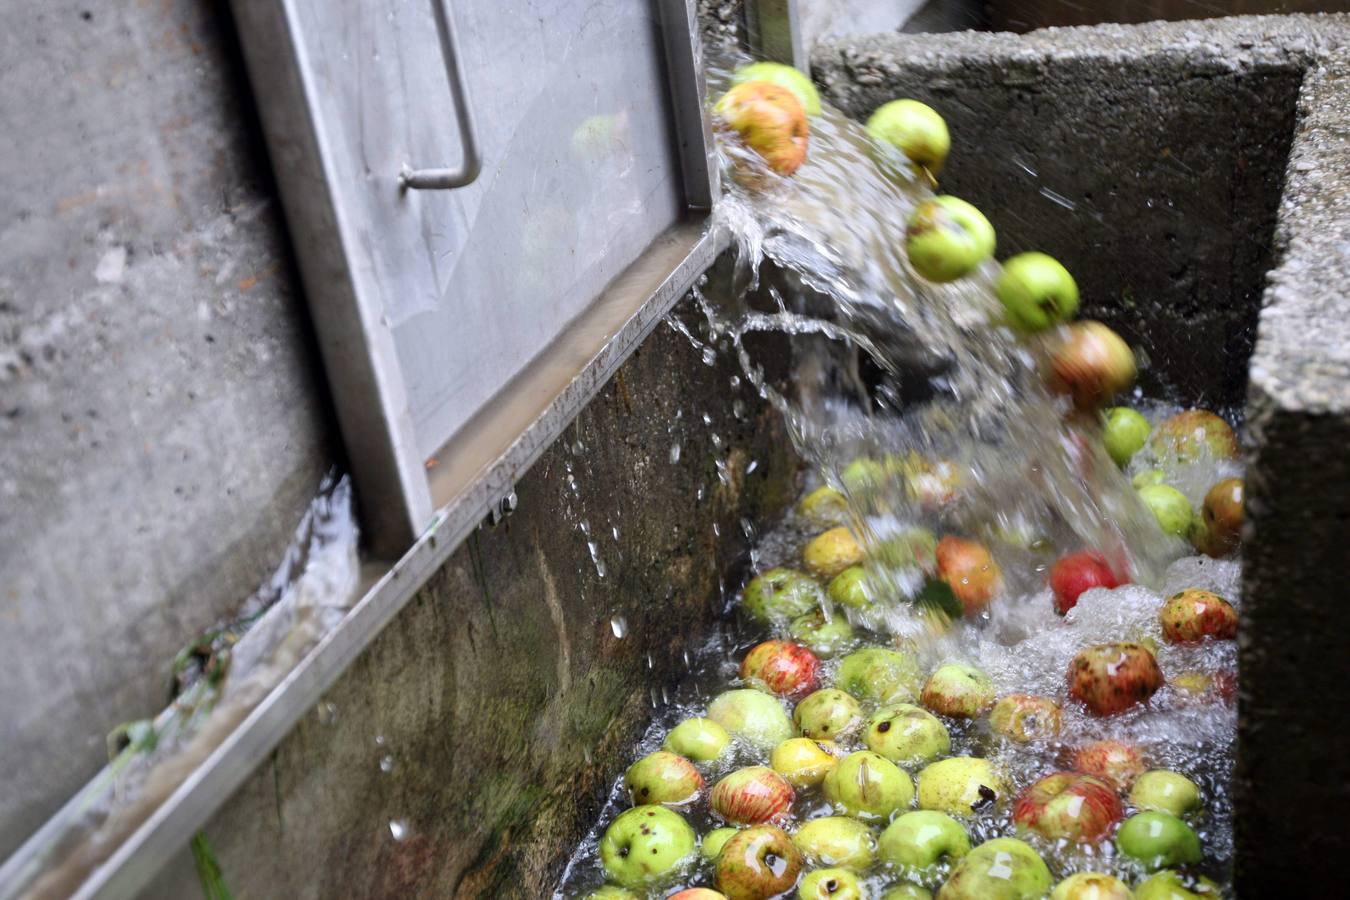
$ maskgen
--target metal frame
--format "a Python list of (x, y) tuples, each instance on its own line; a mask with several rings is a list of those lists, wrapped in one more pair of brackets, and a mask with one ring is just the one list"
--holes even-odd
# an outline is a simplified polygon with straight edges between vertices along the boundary
[(747, 0), (746, 7), (747, 26), (751, 53), (761, 58), (791, 65), (809, 74), (809, 62), (799, 25), (800, 19), (797, 10), (797, 0)]

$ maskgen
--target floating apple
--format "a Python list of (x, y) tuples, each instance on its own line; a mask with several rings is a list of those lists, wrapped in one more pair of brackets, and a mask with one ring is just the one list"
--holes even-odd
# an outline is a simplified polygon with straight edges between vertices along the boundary
[(1122, 824), (1116, 838), (1116, 845), (1119, 852), (1140, 862), (1149, 871), (1201, 862), (1202, 854), (1199, 838), (1185, 822), (1169, 813), (1154, 811), (1145, 811), (1132, 816)]
[(1195, 643), (1210, 638), (1217, 640), (1232, 640), (1237, 636), (1238, 618), (1236, 611), (1226, 600), (1211, 592), (1195, 588), (1189, 588), (1170, 596), (1164, 603), (1159, 615), (1164, 637), (1169, 643)]
[(857, 639), (855, 629), (847, 619), (837, 613), (828, 615), (823, 610), (817, 609), (791, 620), (789, 628), (790, 635), (820, 657), (831, 657), (856, 645)]
[(818, 740), (835, 740), (851, 732), (861, 722), (861, 708), (856, 699), (846, 692), (838, 689), (822, 689), (809, 695), (797, 704), (792, 716), (797, 726), (806, 737)]
[(1136, 887), (1134, 894), (1135, 900), (1220, 900), (1222, 892), (1218, 884), (1203, 876), (1186, 875), (1170, 870), (1163, 870), (1151, 876)]
[(1185, 495), (1168, 484), (1154, 484), (1138, 488), (1137, 493), (1139, 497), (1152, 513), (1160, 528), (1164, 533), (1184, 538), (1189, 535), (1193, 519), (1193, 510)]
[(703, 778), (690, 761), (679, 755), (665, 751), (657, 751), (646, 756), (632, 764), (626, 772), (624, 782), (625, 790), (634, 805), (652, 804), (677, 805), (686, 803), (694, 799), (703, 788)]
[(814, 489), (800, 501), (797, 507), (797, 514), (815, 525), (839, 525), (846, 522), (849, 516), (847, 499), (842, 493), (827, 485)]
[(1132, 900), (1133, 895), (1126, 884), (1113, 876), (1105, 873), (1081, 872), (1070, 876), (1059, 883), (1051, 893), (1050, 900)]
[(918, 205), (907, 221), (906, 234), (906, 249), (909, 261), (920, 275), (929, 280), (942, 283), (954, 281), (968, 274), (993, 254), (996, 241), (994, 229), (987, 219), (972, 205), (951, 195), (941, 195)]
[(871, 828), (854, 818), (843, 816), (828, 816), (810, 820), (803, 824), (792, 837), (808, 864), (848, 868), (858, 871), (868, 868), (874, 860), (876, 839)]
[(725, 728), (708, 718), (696, 717), (679, 722), (667, 735), (663, 743), (663, 748), (695, 762), (709, 762), (721, 756), (731, 741), (731, 737)]
[(1113, 787), (1090, 776), (1067, 772), (1056, 772), (1041, 778), (1024, 790), (1013, 806), (1013, 819), (1017, 825), (1052, 840), (1066, 840), (1076, 842), (1092, 842), (1104, 837), (1123, 815), (1123, 808)]
[(871, 549), (873, 560), (881, 566), (894, 569), (918, 569), (923, 572), (936, 573), (936, 553), (937, 539), (930, 530), (922, 528), (910, 528), (887, 537), (877, 542)]
[(1040, 331), (1071, 319), (1077, 310), (1079, 301), (1078, 286), (1070, 273), (1057, 260), (1043, 253), (1029, 252), (1016, 255), (1005, 261), (995, 285), (995, 291), (1007, 314), (1008, 320), (1015, 328), (1029, 332)]
[(1111, 567), (1100, 554), (1090, 551), (1084, 551), (1061, 557), (1050, 569), (1050, 584), (1054, 597), (1056, 611), (1062, 615), (1075, 606), (1082, 593), (1093, 588), (1114, 588), (1125, 582), (1116, 576)]
[(1170, 459), (1180, 463), (1190, 463), (1207, 457), (1222, 460), (1237, 459), (1241, 453), (1235, 434), (1226, 421), (1208, 410), (1190, 409), (1169, 417), (1158, 425), (1149, 442), (1150, 448), (1158, 459)]
[(879, 856), (884, 862), (912, 869), (926, 869), (944, 861), (952, 862), (965, 856), (972, 848), (965, 828), (948, 814), (931, 810), (919, 810), (906, 813), (893, 820), (882, 833), (878, 845)]
[(601, 861), (608, 878), (623, 887), (636, 889), (658, 884), (668, 879), (694, 853), (696, 842), (695, 832), (679, 814), (660, 806), (643, 805), (634, 807), (619, 815), (604, 832), (599, 847)]
[(767, 750), (794, 736), (794, 728), (785, 710), (776, 698), (753, 689), (737, 689), (722, 693), (710, 703), (707, 712), (707, 717), (734, 735), (739, 736), (757, 747)]
[(864, 892), (856, 874), (846, 869), (840, 868), (831, 868), (808, 872), (798, 887), (798, 897), (802, 900), (864, 900)]
[(884, 757), (870, 751), (857, 751), (846, 756), (823, 780), (823, 794), (836, 808), (847, 814), (866, 821), (884, 821), (895, 811), (909, 806), (914, 796), (914, 786), (909, 776)]
[(836, 673), (835, 682), (837, 687), (860, 699), (881, 703), (906, 702), (915, 699), (923, 682), (922, 673), (914, 654), (891, 649), (874, 647), (855, 651), (842, 659)]
[(725, 124), (739, 134), (743, 142), (760, 156), (771, 170), (781, 175), (793, 175), (806, 159), (809, 140), (809, 128), (805, 111), (792, 91), (767, 81), (749, 81), (734, 86), (715, 104), (715, 111)]
[(1055, 738), (1059, 733), (1062, 721), (1062, 710), (1058, 703), (1049, 698), (1025, 694), (1010, 694), (1000, 699), (990, 712), (989, 721), (990, 731), (996, 735), (1021, 743)]
[(770, 767), (782, 776), (797, 790), (818, 785), (837, 762), (837, 746), (831, 741), (819, 741), (804, 737), (790, 739), (779, 744), (773, 751), (770, 758)]
[(1233, 552), (1240, 545), (1242, 528), (1244, 520), (1245, 482), (1240, 478), (1228, 478), (1220, 481), (1212, 486), (1204, 498), (1199, 525), (1190, 535), (1197, 550), (1210, 556), (1218, 558)]
[(772, 692), (784, 696), (794, 696), (808, 692), (816, 686), (819, 661), (811, 651), (801, 644), (779, 640), (770, 640), (761, 643), (752, 648), (741, 663), (740, 676), (755, 685), (762, 685)]
[(924, 686), (921, 696), (923, 705), (934, 712), (954, 718), (976, 718), (993, 706), (995, 701), (995, 687), (989, 676), (975, 667), (958, 664), (946, 664), (935, 670)]
[(1140, 810), (1166, 812), (1178, 817), (1199, 809), (1201, 804), (1199, 787), (1192, 781), (1179, 773), (1168, 770), (1153, 770), (1140, 775), (1129, 794), (1130, 803)]
[(797, 880), (803, 864), (801, 855), (789, 836), (779, 828), (769, 825), (759, 825), (742, 830), (728, 840), (717, 858), (715, 866), (715, 881), (717, 888), (731, 900), (767, 900), (789, 891)]
[(951, 876), (938, 892), (938, 900), (1036, 900), (1049, 892), (1052, 879), (1049, 870), (1037, 852), (1023, 841), (1013, 838), (995, 838), (976, 847), (957, 864)]
[(1138, 472), (1131, 479), (1131, 485), (1137, 489), (1156, 484), (1164, 484), (1167, 479), (1167, 473), (1164, 469), (1155, 468)]
[(838, 605), (849, 609), (866, 610), (874, 606), (868, 583), (866, 569), (860, 565), (854, 565), (844, 570), (829, 582), (827, 592), (831, 600)]
[(1114, 407), (1106, 411), (1103, 434), (1103, 440), (1109, 456), (1121, 467), (1126, 466), (1132, 457), (1147, 443), (1152, 427), (1146, 418), (1136, 410), (1126, 407)]
[(821, 599), (821, 589), (815, 580), (797, 571), (784, 568), (775, 568), (765, 572), (751, 580), (745, 589), (741, 606), (746, 613), (758, 621), (769, 623), (781, 623), (810, 612), (818, 607)]
[(880, 708), (869, 720), (864, 731), (864, 741), (869, 749), (900, 765), (916, 765), (933, 761), (950, 751), (950, 738), (947, 728), (939, 719), (920, 707), (908, 704), (900, 704)]
[(985, 609), (1002, 584), (1001, 571), (986, 547), (978, 542), (948, 535), (937, 544), (936, 551), (938, 576), (950, 586), (968, 616), (974, 615)]
[(728, 840), (737, 833), (739, 829), (732, 827), (719, 827), (711, 831), (703, 838), (700, 849), (703, 857), (714, 861)]
[(763, 766), (753, 766), (733, 771), (717, 782), (711, 792), (710, 803), (713, 811), (725, 821), (736, 824), (751, 825), (780, 820), (789, 815), (795, 794), (790, 784), (773, 769)]
[(972, 757), (953, 757), (929, 765), (918, 774), (918, 804), (920, 809), (940, 811), (959, 816), (965, 816), (993, 807), (1006, 790), (1003, 780), (988, 760)]
[(1079, 652), (1070, 663), (1067, 680), (1070, 695), (1085, 705), (1096, 716), (1107, 716), (1119, 713), (1139, 703), (1146, 702), (1165, 682), (1152, 652), (1140, 643), (1121, 642), (1091, 646)]
[(1083, 321), (1065, 327), (1065, 339), (1052, 356), (1049, 384), (1053, 391), (1071, 396), (1079, 410), (1094, 410), (1133, 384), (1136, 374), (1135, 356), (1123, 339), (1108, 327), (1097, 321)]
[(666, 900), (726, 900), (725, 894), (706, 888), (698, 888), (692, 888), (683, 890), (671, 895)]
[(809, 77), (794, 67), (774, 62), (758, 62), (738, 68), (732, 75), (732, 85), (750, 82), (770, 82), (793, 92), (807, 116), (819, 116), (822, 110), (818, 91)]
[(808, 542), (803, 550), (803, 561), (806, 568), (814, 574), (824, 579), (831, 579), (850, 567), (861, 563), (864, 556), (863, 550), (847, 527), (839, 526), (823, 532)]
[(915, 165), (924, 169), (933, 176), (939, 174), (950, 149), (950, 135), (946, 124), (942, 117), (928, 105), (912, 99), (898, 99), (884, 104), (871, 114), (866, 123), (866, 131), (880, 143), (896, 147)]
[(1141, 753), (1135, 746), (1116, 740), (1102, 740), (1087, 744), (1076, 752), (1073, 759), (1074, 770), (1097, 778), (1109, 784), (1119, 791), (1127, 789), (1146, 769)]

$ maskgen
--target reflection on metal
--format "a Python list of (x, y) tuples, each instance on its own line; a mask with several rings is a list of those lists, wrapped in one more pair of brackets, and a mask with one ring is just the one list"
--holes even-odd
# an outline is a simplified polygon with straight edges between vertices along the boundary
[(802, 38), (796, 0), (748, 0), (746, 5), (747, 25), (751, 52), (757, 57), (791, 65), (805, 72), (809, 72), (809, 62)]
[(471, 184), (478, 176), (481, 169), (481, 160), (473, 116), (467, 93), (465, 77), (462, 69), (453, 19), (449, 9), (449, 0), (431, 0), (448, 82), (454, 102), (463, 160), (457, 168), (425, 169), (412, 170), (406, 167), (400, 172), (399, 184), (402, 189), (452, 189)]

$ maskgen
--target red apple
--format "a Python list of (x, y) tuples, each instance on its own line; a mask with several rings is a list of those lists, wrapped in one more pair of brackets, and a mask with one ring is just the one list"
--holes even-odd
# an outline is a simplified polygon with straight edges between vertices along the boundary
[(1082, 593), (1093, 588), (1115, 588), (1129, 579), (1118, 579), (1110, 566), (1101, 554), (1091, 551), (1083, 551), (1063, 556), (1050, 569), (1050, 585), (1054, 594), (1055, 610), (1062, 615), (1075, 606)]
[(1101, 740), (1084, 745), (1074, 754), (1072, 767), (1075, 771), (1097, 778), (1120, 791), (1127, 789), (1139, 775), (1146, 771), (1146, 766), (1139, 750), (1130, 744), (1114, 740)]
[(784, 895), (796, 884), (804, 863), (803, 856), (790, 837), (775, 826), (761, 825), (740, 830), (726, 842), (715, 863), (715, 881), (717, 888), (731, 900), (763, 900)]
[(793, 788), (784, 778), (770, 768), (763, 766), (753, 766), (733, 771), (717, 782), (711, 792), (711, 805), (714, 812), (728, 822), (745, 825), (750, 825), (779, 820), (788, 817), (794, 797)]
[(1226, 600), (1211, 592), (1194, 588), (1190, 588), (1173, 595), (1165, 601), (1159, 616), (1164, 638), (1170, 643), (1196, 643), (1208, 638), (1219, 640), (1230, 640), (1236, 637), (1238, 622), (1237, 612)]
[(729, 127), (737, 132), (745, 144), (761, 156), (769, 168), (781, 175), (792, 175), (806, 159), (809, 136), (807, 117), (797, 97), (789, 90), (769, 82), (751, 80), (732, 87), (716, 104), (715, 111)]
[(1141, 643), (1121, 642), (1090, 646), (1079, 652), (1070, 663), (1067, 676), (1070, 695), (1084, 704), (1096, 716), (1109, 716), (1123, 711), (1138, 703), (1146, 702), (1164, 683), (1163, 675), (1152, 653)]
[(1059, 772), (1042, 777), (1023, 792), (1014, 805), (1013, 818), (1018, 827), (1031, 830), (1051, 840), (1064, 839), (1079, 842), (1091, 842), (1102, 838), (1123, 815), (1123, 807), (1113, 788), (1095, 778), (1077, 773)]
[(669, 896), (666, 900), (726, 900), (726, 896), (720, 892), (705, 888), (698, 887), (682, 890)]
[(935, 550), (938, 569), (938, 577), (949, 585), (964, 609), (965, 615), (970, 616), (978, 613), (986, 607), (1001, 586), (1001, 570), (985, 546), (978, 542), (953, 536), (946, 536), (939, 541)]
[(1156, 427), (1148, 443), (1155, 455), (1161, 458), (1171, 457), (1182, 463), (1192, 462), (1206, 455), (1216, 459), (1238, 459), (1240, 451), (1236, 436), (1228, 423), (1214, 413), (1199, 409), (1190, 409), (1167, 418)]
[(1245, 483), (1241, 478), (1229, 478), (1214, 484), (1207, 493), (1203, 502), (1200, 526), (1192, 531), (1192, 542), (1199, 551), (1215, 558), (1222, 557), (1236, 550), (1240, 544), (1244, 515)]
[(780, 640), (770, 640), (761, 643), (752, 648), (741, 663), (740, 672), (742, 678), (758, 682), (774, 693), (783, 696), (796, 696), (811, 692), (816, 688), (819, 660), (811, 651), (801, 644)]
[(1070, 395), (1080, 410), (1090, 410), (1101, 406), (1134, 382), (1136, 371), (1134, 356), (1128, 344), (1106, 325), (1094, 321), (1081, 321), (1065, 328), (1065, 340), (1052, 356), (1049, 383), (1054, 392)]

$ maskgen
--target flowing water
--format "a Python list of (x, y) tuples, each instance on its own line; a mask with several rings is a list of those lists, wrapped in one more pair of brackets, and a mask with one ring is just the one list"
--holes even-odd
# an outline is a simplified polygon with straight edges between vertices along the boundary
[[(753, 154), (721, 134), (725, 193), (712, 219), (733, 238), (738, 262), (731, 280), (702, 282), (696, 292), (707, 320), (703, 335), (685, 333), (703, 353), (734, 352), (749, 382), (780, 411), (811, 474), (805, 492), (832, 487), (846, 500), (831, 516), (798, 509), (777, 525), (756, 526), (751, 573), (779, 566), (802, 568), (802, 546), (829, 525), (845, 523), (867, 551), (866, 575), (871, 601), (863, 611), (821, 603), (824, 618), (847, 620), (847, 636), (822, 655), (821, 686), (829, 686), (840, 655), (863, 646), (900, 646), (916, 655), (925, 673), (948, 661), (974, 665), (990, 675), (1000, 695), (1025, 692), (1055, 699), (1064, 710), (1058, 738), (1018, 744), (992, 735), (985, 720), (946, 719), (954, 755), (988, 757), (1009, 779), (1008, 797), (966, 822), (973, 846), (990, 837), (1015, 834), (1011, 798), (1042, 775), (1066, 768), (1074, 749), (1091, 740), (1113, 737), (1139, 746), (1149, 767), (1177, 770), (1201, 786), (1204, 811), (1189, 817), (1202, 842), (1205, 861), (1192, 869), (1226, 884), (1232, 856), (1230, 782), (1235, 723), (1231, 692), (1218, 689), (1236, 672), (1236, 645), (1230, 640), (1181, 647), (1163, 641), (1157, 613), (1165, 597), (1186, 587), (1210, 589), (1239, 606), (1239, 562), (1194, 555), (1189, 543), (1164, 535), (1131, 486), (1131, 477), (1157, 464), (1141, 452), (1124, 472), (1104, 453), (1098, 423), (1069, 415), (1066, 401), (1046, 390), (1043, 374), (1055, 333), (1027, 337), (1000, 325), (994, 260), (950, 285), (928, 282), (913, 272), (904, 253), (904, 223), (915, 206), (934, 194), (933, 184), (894, 151), (873, 144), (860, 125), (827, 107), (811, 123), (809, 159), (792, 178), (779, 178), (762, 170)], [(990, 548), (1003, 573), (1003, 589), (983, 613), (955, 622), (913, 598), (926, 581), (923, 570), (892, 551), (918, 531), (974, 538)], [(1123, 640), (1151, 641), (1168, 682), (1147, 704), (1108, 718), (1092, 717), (1068, 696), (1064, 674), (1074, 654), (1089, 644)], [(711, 635), (631, 756), (633, 761), (659, 748), (667, 731), (684, 718), (702, 715), (712, 695), (740, 686), (739, 661), (755, 643), (790, 632), (750, 621), (732, 604), (724, 623)], [(1134, 583), (1088, 592), (1066, 616), (1055, 614), (1046, 575), (1055, 558), (1085, 548), (1097, 549)], [(1076, 871), (1108, 871), (1133, 884), (1145, 877), (1140, 865), (1116, 853), (1111, 841), (1073, 845), (1024, 835), (1042, 853), (1056, 881)], [(628, 806), (620, 771), (600, 819), (570, 861), (556, 898), (583, 897), (606, 881), (596, 846), (607, 825)], [(1204, 493), (1219, 479), (1242, 474), (1236, 463), (1206, 458), (1166, 468), (1166, 477), (1199, 509)], [(779, 391), (765, 378), (762, 333), (790, 336), (794, 375), (789, 391)], [(737, 741), (728, 754), (700, 768), (708, 788), (732, 768), (767, 764), (767, 754)], [(682, 886), (713, 886), (713, 863), (699, 855), (676, 877), (644, 895), (662, 899)], [(817, 787), (798, 791), (788, 830), (832, 810)], [(701, 836), (722, 823), (709, 811), (706, 787), (695, 802), (678, 808)], [(879, 864), (862, 873), (871, 897), (904, 879)], [(1155, 423), (1179, 408), (1136, 395), (1125, 399)], [(709, 69), (710, 90), (715, 97), (728, 85), (730, 66)], [(919, 878), (936, 893), (946, 868)], [(863, 747), (857, 734), (838, 742), (845, 752)]]

